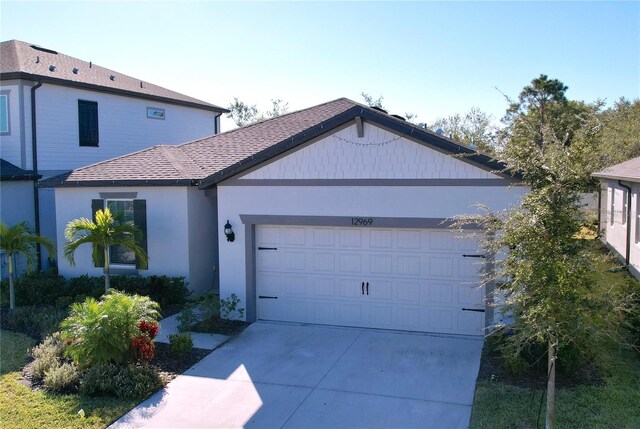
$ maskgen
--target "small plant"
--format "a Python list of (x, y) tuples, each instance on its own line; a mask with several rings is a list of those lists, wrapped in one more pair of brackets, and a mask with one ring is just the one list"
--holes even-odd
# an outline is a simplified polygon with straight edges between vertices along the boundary
[(99, 364), (93, 366), (87, 370), (80, 385), (80, 394), (87, 396), (111, 396), (127, 398), (140, 399), (147, 397), (152, 393), (163, 387), (164, 382), (153, 369), (147, 366), (135, 365), (131, 364), (127, 365)]
[(60, 360), (64, 353), (66, 346), (59, 333), (54, 333), (46, 338), (43, 342), (32, 349), (32, 355), (34, 359), (32, 366), (34, 378), (38, 380), (44, 379), (47, 373), (61, 365)]
[(155, 350), (154, 343), (152, 339), (145, 335), (141, 335), (131, 339), (131, 346), (135, 360), (147, 361), (147, 362), (153, 359)]
[(193, 347), (193, 340), (191, 335), (187, 333), (178, 333), (169, 335), (169, 339), (170, 347), (172, 352), (179, 357), (185, 356), (190, 352)]
[(136, 357), (132, 350), (132, 339), (143, 335), (140, 331), (140, 320), (154, 321), (159, 318), (158, 305), (149, 298), (112, 291), (108, 294), (103, 296), (100, 302), (92, 298), (87, 298), (84, 303), (72, 304), (69, 316), (61, 324), (63, 339), (69, 342), (66, 353), (81, 368), (112, 362), (121, 363)]
[(63, 393), (68, 393), (77, 391), (80, 380), (80, 375), (75, 365), (68, 363), (64, 363), (64, 364), (53, 367), (46, 372), (43, 380), (45, 387), (52, 392)]
[(220, 311), (222, 319), (230, 319), (237, 314), (238, 318), (243, 318), (245, 309), (243, 308), (237, 308), (241, 301), (235, 293), (229, 296), (228, 298), (220, 300)]
[(179, 321), (178, 330), (181, 332), (190, 331), (195, 324), (199, 322), (199, 318), (196, 316), (196, 312), (192, 306), (189, 306), (182, 310), (182, 312), (175, 318)]

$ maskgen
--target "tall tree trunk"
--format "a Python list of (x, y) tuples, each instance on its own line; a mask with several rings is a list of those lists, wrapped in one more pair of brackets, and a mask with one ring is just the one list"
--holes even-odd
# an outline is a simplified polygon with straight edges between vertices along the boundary
[(546, 422), (545, 429), (553, 429), (554, 425), (554, 413), (555, 391), (555, 366), (557, 355), (557, 341), (553, 337), (549, 340), (548, 347), (548, 373), (547, 394), (546, 417)]
[(109, 292), (110, 286), (110, 272), (108, 256), (108, 251), (109, 247), (108, 246), (104, 246), (104, 265), (105, 287), (105, 294)]
[(15, 310), (15, 301), (14, 278), (14, 254), (10, 253), (8, 256), (9, 270), (9, 290), (10, 310)]

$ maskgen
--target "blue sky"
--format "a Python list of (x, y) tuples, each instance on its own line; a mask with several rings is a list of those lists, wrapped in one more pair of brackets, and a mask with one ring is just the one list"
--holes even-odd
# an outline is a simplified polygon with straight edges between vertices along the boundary
[[(599, 97), (611, 103), (619, 97), (640, 98), (640, 2), (323, 2), (319, 3), (167, 2), (14, 2), (0, 1), (0, 34), (2, 40), (17, 39), (47, 47), (226, 107), (234, 96), (265, 109), (272, 98), (287, 100), (292, 111), (344, 96), (361, 102), (360, 92), (384, 96), (384, 105), (393, 113), (417, 112), (419, 121), (426, 122), (476, 106), (498, 118), (504, 113), (507, 105), (500, 91), (512, 97), (542, 72), (569, 85), (568, 97), (592, 102)], [(230, 129), (232, 122), (224, 120), (222, 129)]]

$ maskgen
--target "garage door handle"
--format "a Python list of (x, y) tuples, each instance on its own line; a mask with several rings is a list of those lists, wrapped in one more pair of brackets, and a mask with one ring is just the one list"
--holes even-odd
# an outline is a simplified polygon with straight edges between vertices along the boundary
[(463, 311), (481, 312), (485, 312), (485, 309), (480, 309), (466, 308), (462, 308)]
[(362, 295), (364, 295), (364, 292), (365, 282), (362, 282)]
[(366, 294), (369, 295), (369, 282), (367, 282), (366, 285)]
[(276, 296), (258, 296), (259, 299), (278, 299), (278, 297)]
[(462, 256), (466, 258), (466, 257), (473, 258), (485, 258), (487, 257), (483, 254), (463, 254)]
[(277, 250), (277, 247), (258, 247), (258, 250)]

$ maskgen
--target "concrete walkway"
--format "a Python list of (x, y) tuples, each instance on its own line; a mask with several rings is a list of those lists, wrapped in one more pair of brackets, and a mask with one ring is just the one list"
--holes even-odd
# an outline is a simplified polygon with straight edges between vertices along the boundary
[[(229, 340), (229, 336), (218, 334), (214, 334), (190, 332), (188, 333), (192, 335), (193, 347), (208, 350), (214, 350)], [(155, 339), (155, 342), (164, 343), (169, 343), (169, 335), (174, 334), (179, 332), (178, 328), (179, 324), (177, 318), (180, 313), (176, 314), (160, 321), (160, 329)]]
[(114, 423), (113, 428), (235, 428), (246, 427), (269, 428), (464, 428), (468, 427), (482, 346), (482, 339), (362, 329), (257, 322), (216, 350), (156, 394)]

